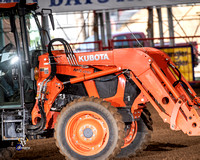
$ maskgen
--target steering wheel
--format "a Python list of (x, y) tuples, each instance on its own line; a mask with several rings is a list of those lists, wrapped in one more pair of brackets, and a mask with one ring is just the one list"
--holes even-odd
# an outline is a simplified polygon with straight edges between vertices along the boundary
[(0, 55), (1, 54), (4, 52), (8, 52), (12, 49), (14, 45), (12, 43), (8, 43), (7, 45), (3, 47), (0, 51)]

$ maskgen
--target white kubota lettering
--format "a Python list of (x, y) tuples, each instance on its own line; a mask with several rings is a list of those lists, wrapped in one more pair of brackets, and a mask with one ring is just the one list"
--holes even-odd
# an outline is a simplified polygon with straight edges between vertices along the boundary
[(89, 61), (89, 56), (84, 56), (84, 61)]
[(79, 62), (96, 61), (103, 60), (109, 60), (109, 58), (107, 54), (94, 54), (96, 55), (91, 55), (79, 56)]
[(94, 61), (94, 56), (92, 55), (90, 55), (90, 61)]
[(97, 53), (95, 56), (95, 60), (97, 61), (101, 58), (100, 57)]
[(79, 62), (84, 61), (83, 58), (83, 56), (79, 56)]

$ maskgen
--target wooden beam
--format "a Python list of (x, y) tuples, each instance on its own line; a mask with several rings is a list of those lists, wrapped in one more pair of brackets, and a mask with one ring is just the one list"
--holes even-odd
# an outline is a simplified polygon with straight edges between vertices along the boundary
[[(148, 8), (148, 29), (147, 27), (148, 38), (154, 38), (154, 34), (153, 27), (154, 29), (153, 24), (153, 8)], [(150, 46), (153, 47), (154, 47), (154, 40), (150, 40)]]
[[(159, 24), (159, 34), (160, 38), (161, 38), (165, 37), (163, 35), (163, 28), (162, 15), (161, 8), (157, 8), (157, 12)], [(162, 39), (160, 39), (160, 46), (164, 46), (164, 40)]]
[[(173, 21), (172, 8), (171, 7), (167, 7), (168, 19), (169, 33), (169, 37), (175, 37), (174, 36), (174, 30)], [(175, 45), (175, 41), (174, 38), (173, 38), (171, 39), (170, 40), (170, 46), (174, 46)]]

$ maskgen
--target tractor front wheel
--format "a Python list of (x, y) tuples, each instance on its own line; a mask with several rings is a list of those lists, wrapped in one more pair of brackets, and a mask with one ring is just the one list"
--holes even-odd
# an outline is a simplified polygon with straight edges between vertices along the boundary
[(65, 107), (61, 112), (57, 120), (57, 123), (55, 129), (55, 135), (56, 143), (62, 154), (67, 158), (71, 160), (79, 159), (84, 160), (98, 160), (111, 159), (119, 153), (121, 148), (124, 143), (124, 135), (125, 137), (124, 128), (124, 123), (121, 116), (117, 111), (117, 109), (112, 106), (107, 102), (101, 100), (103, 99), (93, 98), (84, 98), (86, 97), (76, 100)]

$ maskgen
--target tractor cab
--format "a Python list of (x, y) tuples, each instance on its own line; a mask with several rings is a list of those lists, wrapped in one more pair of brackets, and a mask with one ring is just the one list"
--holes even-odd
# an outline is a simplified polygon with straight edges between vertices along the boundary
[(19, 3), (4, 3), (0, 4), (0, 109), (15, 108), (21, 108), (26, 103), (34, 102), (35, 90), (34, 83), (33, 68), (37, 65), (35, 61), (36, 57), (46, 51), (41, 37), (39, 22), (35, 11), (38, 8), (36, 3), (28, 4), (23, 3)]
[(38, 18), (39, 13), (35, 13), (38, 8), (37, 3), (26, 4), (25, 0), (18, 3), (1, 3), (0, 6), (0, 118), (1, 116), (0, 125), (0, 137), (2, 141), (0, 141), (2, 147), (5, 141), (9, 143), (16, 141), (20, 138), (25, 138), (27, 121), (31, 118), (28, 116), (32, 109), (36, 100), (35, 98), (36, 94), (36, 81), (34, 78), (34, 68), (38, 66), (38, 56), (46, 52), (44, 41), (41, 37), (42, 33), (41, 34), (42, 29), (40, 26), (40, 22)]

